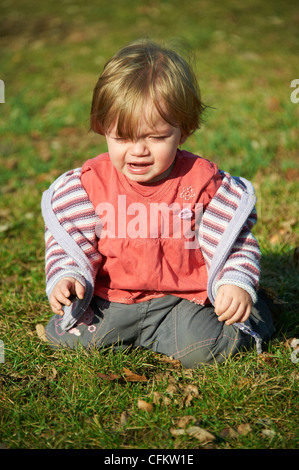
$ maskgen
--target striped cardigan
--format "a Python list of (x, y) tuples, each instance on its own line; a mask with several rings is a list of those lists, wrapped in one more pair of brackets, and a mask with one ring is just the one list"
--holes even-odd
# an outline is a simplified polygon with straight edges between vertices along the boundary
[[(81, 167), (60, 176), (42, 196), (42, 212), (45, 222), (46, 264), (46, 292), (48, 297), (57, 282), (64, 277), (73, 277), (86, 286), (85, 299), (73, 303), (70, 307), (66, 307), (61, 327), (66, 330), (72, 327), (88, 307), (92, 300), (95, 278), (102, 257), (97, 248), (96, 225), (99, 219), (81, 183)], [(256, 199), (252, 184), (244, 179), (232, 177), (227, 173), (221, 171), (222, 183), (204, 212), (199, 226), (198, 239), (208, 272), (208, 297), (213, 305), (218, 289), (222, 284), (235, 284), (250, 293), (253, 303), (257, 300), (256, 292), (258, 287), (260, 267), (259, 268), (260, 253), (259, 246), (251, 231), (256, 219), (255, 203)]]

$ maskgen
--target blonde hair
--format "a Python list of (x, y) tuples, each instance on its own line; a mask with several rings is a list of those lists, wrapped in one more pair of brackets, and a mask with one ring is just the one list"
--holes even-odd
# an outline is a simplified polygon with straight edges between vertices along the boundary
[(92, 130), (102, 135), (106, 134), (113, 124), (117, 121), (117, 132), (120, 137), (135, 138), (139, 121), (146, 104), (150, 100), (164, 120), (175, 127), (179, 127), (183, 137), (187, 137), (200, 127), (203, 112), (205, 107), (201, 101), (200, 92), (194, 72), (186, 60), (174, 51), (147, 40), (143, 40), (129, 44), (124, 47), (107, 62), (94, 89), (91, 110), (90, 122)]

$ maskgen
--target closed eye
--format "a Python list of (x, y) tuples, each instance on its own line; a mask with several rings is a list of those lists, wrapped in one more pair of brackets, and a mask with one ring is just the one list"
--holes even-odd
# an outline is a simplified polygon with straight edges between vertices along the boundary
[(126, 142), (130, 139), (123, 137), (112, 137), (113, 139), (114, 140), (118, 142)]
[(168, 136), (164, 135), (166, 136), (151, 136), (151, 139), (161, 141), (161, 140), (165, 140)]

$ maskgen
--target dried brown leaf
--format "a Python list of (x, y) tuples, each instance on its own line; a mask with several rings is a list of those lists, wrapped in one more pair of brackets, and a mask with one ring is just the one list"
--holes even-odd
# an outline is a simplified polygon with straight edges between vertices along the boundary
[(299, 344), (299, 339), (295, 338), (291, 338), (289, 343), (291, 348), (296, 349), (298, 348)]
[(36, 332), (40, 340), (42, 340), (44, 342), (48, 342), (48, 340), (45, 333), (45, 329), (43, 325), (39, 324), (37, 324), (36, 327)]
[(171, 428), (170, 431), (171, 434), (175, 437), (183, 435), (187, 434), (186, 433), (185, 429), (179, 429), (181, 428), (175, 429), (177, 428)]
[(178, 393), (178, 389), (176, 385), (172, 384), (169, 384), (169, 385), (166, 390), (166, 393), (170, 394), (172, 396), (176, 393)]
[(159, 355), (158, 358), (159, 361), (162, 362), (171, 364), (172, 366), (176, 368), (180, 368), (182, 365), (182, 363), (180, 361), (164, 355)]
[(156, 405), (160, 405), (160, 404), (164, 405), (168, 405), (171, 403), (171, 399), (170, 398), (165, 396), (159, 392), (155, 391), (154, 393), (153, 391), (153, 403)]
[(142, 382), (147, 381), (147, 379), (144, 375), (140, 375), (136, 374), (129, 369), (125, 368), (123, 368), (124, 376), (127, 381), (132, 382)]
[(161, 393), (156, 391), (154, 392), (153, 393), (153, 402), (155, 405), (159, 405), (162, 401), (163, 403), (163, 397)]
[(243, 423), (239, 425), (238, 424), (237, 430), (240, 435), (247, 435), (250, 431), (251, 433), (252, 429), (249, 423)]
[(137, 404), (138, 408), (144, 411), (151, 412), (153, 411), (153, 405), (149, 403), (142, 399), (137, 398), (139, 399), (138, 400)]
[(104, 379), (110, 381), (118, 380), (122, 381), (123, 379), (120, 375), (111, 373), (109, 374), (99, 373), (97, 374), (99, 378)]
[(165, 381), (169, 383), (170, 384), (174, 384), (176, 383), (176, 379), (177, 378), (173, 377), (172, 373), (170, 373), (166, 372), (165, 374), (161, 374), (161, 373), (155, 375), (154, 378), (156, 381), (157, 382), (163, 382)]
[(186, 428), (192, 421), (192, 423), (196, 421), (196, 418), (190, 415), (186, 416), (181, 417), (178, 421), (177, 424), (179, 427), (180, 428)]
[(276, 432), (271, 429), (265, 429), (261, 430), (261, 432), (262, 436), (271, 438), (272, 439), (276, 434)]
[(224, 438), (238, 438), (239, 435), (238, 434), (234, 429), (230, 427), (225, 427), (227, 428), (223, 428), (220, 432), (219, 435)]
[(184, 377), (187, 378), (193, 378), (194, 373), (194, 369), (184, 369), (183, 372)]
[(129, 370), (130, 369), (123, 368), (124, 373), (124, 377), (118, 374), (110, 373), (111, 374), (100, 373), (96, 374), (102, 379), (104, 379), (110, 381), (118, 380), (118, 381), (122, 382), (129, 381), (127, 382), (147, 381), (146, 377), (138, 375)]
[(120, 420), (120, 424), (123, 426), (127, 424), (129, 418), (129, 414), (125, 411), (121, 413)]
[(197, 386), (190, 384), (185, 387), (185, 392), (192, 394), (194, 397), (198, 397), (199, 395), (199, 390)]
[(275, 365), (276, 362), (275, 357), (270, 353), (264, 352), (260, 354), (259, 353), (258, 360), (261, 364), (274, 365)]
[(193, 394), (189, 393), (186, 395), (185, 396), (183, 400), (183, 406), (187, 407), (190, 406), (191, 403), (194, 397)]
[(52, 371), (53, 375), (52, 376), (52, 380), (56, 380), (58, 373), (55, 367), (52, 367)]
[(192, 426), (186, 430), (187, 434), (194, 438), (198, 439), (201, 443), (205, 444), (206, 443), (211, 442), (215, 440), (215, 436), (213, 434), (206, 430), (198, 426)]

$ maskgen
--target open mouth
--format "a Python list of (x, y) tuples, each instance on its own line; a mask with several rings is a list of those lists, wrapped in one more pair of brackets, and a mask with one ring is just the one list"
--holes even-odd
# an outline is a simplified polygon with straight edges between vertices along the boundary
[(151, 163), (147, 162), (136, 162), (132, 163), (129, 163), (130, 166), (135, 167), (137, 168), (151, 165)]
[(127, 166), (130, 172), (135, 173), (142, 174), (146, 172), (152, 164), (150, 163), (139, 162), (137, 163), (128, 163)]

